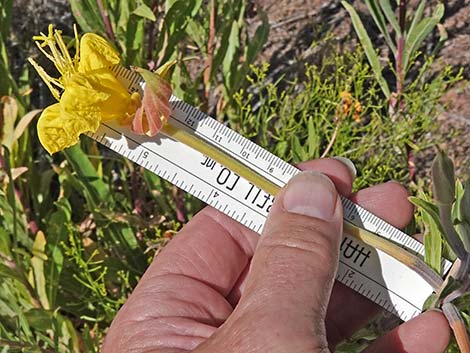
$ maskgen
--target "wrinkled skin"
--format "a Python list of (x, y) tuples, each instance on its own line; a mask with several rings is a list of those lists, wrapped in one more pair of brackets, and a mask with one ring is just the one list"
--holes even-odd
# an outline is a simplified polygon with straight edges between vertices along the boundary
[[(337, 203), (333, 217), (327, 221), (286, 211), (285, 206), (288, 193), (284, 188), (276, 199), (261, 237), (208, 206), (191, 220), (152, 263), (133, 293), (116, 317), (109, 331), (103, 347), (102, 353), (137, 352), (174, 353), (185, 352), (239, 352), (243, 353), (272, 352), (312, 353), (327, 352), (366, 323), (379, 312), (380, 308), (352, 290), (338, 283), (333, 285), (340, 241), (342, 209)], [(339, 192), (397, 227), (405, 227), (412, 215), (412, 208), (407, 199), (407, 192), (397, 183), (382, 184), (351, 194), (352, 176), (347, 167), (336, 160), (317, 160), (301, 164), (300, 168), (319, 171), (331, 178)], [(444, 317), (439, 312), (427, 312), (393, 330), (367, 348), (366, 352), (412, 353), (416, 352), (439, 353), (444, 351), (449, 339), (449, 329)]]

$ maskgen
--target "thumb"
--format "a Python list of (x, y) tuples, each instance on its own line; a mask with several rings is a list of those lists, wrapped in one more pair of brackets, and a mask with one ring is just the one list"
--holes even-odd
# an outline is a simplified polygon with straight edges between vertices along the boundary
[[(239, 317), (248, 317), (258, 323), (257, 327), (271, 327), (265, 338), (269, 341), (276, 337), (285, 343), (287, 338), (289, 342), (296, 342), (296, 347), (288, 347), (293, 351), (302, 351), (304, 343), (306, 347), (323, 349), (327, 347), (324, 322), (327, 307), (338, 263), (339, 247), (342, 231), (342, 210), (341, 201), (331, 180), (321, 173), (308, 171), (299, 174), (292, 178), (276, 197), (253, 258), (243, 295), (234, 313)], [(260, 318), (267, 321), (259, 326)], [(257, 333), (258, 337), (263, 336), (263, 332)], [(273, 328), (278, 335), (273, 335)]]

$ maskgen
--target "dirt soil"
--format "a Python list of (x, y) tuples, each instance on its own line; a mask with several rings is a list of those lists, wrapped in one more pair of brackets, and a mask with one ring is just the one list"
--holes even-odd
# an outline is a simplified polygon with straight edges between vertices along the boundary
[[(311, 43), (319, 40), (329, 33), (333, 33), (334, 37), (338, 44), (338, 50), (349, 48), (357, 44), (351, 22), (347, 13), (338, 1), (306, 0), (259, 0), (258, 4), (268, 15), (271, 25), (271, 31), (268, 43), (263, 51), (262, 58), (270, 63), (273, 70), (272, 75), (301, 70), (305, 62), (314, 62), (321, 54), (322, 46), (311, 46)], [(470, 0), (450, 0), (444, 1), (446, 9), (443, 24), (448, 34), (448, 39), (439, 53), (435, 68), (436, 71), (448, 64), (456, 68), (464, 67), (464, 81), (455, 86), (443, 97), (442, 102), (445, 108), (439, 118), (439, 130), (437, 134), (443, 141), (441, 147), (446, 149), (456, 164), (457, 174), (470, 176), (470, 28)], [(436, 149), (432, 148), (417, 155), (416, 160), (418, 175), (423, 176), (427, 174)], [(366, 27), (375, 28), (369, 15), (363, 1), (354, 1), (354, 5), (364, 22)], [(371, 38), (376, 43), (380, 43), (381, 38)], [(418, 1), (409, 1), (412, 8)]]

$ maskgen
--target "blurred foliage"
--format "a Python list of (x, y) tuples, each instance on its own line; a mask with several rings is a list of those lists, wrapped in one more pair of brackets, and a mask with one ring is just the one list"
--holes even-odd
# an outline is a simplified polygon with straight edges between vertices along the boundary
[[(459, 269), (450, 271), (443, 287), (427, 301), (430, 307), (437, 307), (442, 309), (454, 331), (455, 339), (449, 348), (449, 352), (456, 351), (456, 344), (465, 351), (464, 347), (470, 343), (468, 335), (470, 304), (469, 298), (470, 278), (469, 273), (470, 259), (470, 185), (468, 178), (464, 181), (457, 179), (454, 174), (454, 165), (444, 152), (440, 151), (434, 160), (432, 167), (432, 193), (421, 191), (419, 197), (410, 197), (411, 201), (415, 204), (420, 212), (422, 223), (424, 243), (426, 247), (425, 261), (437, 272), (441, 274), (441, 255), (452, 260), (459, 259)], [(454, 326), (461, 328), (456, 330)]]
[(373, 71), (364, 59), (364, 53), (359, 49), (353, 52), (340, 55), (334, 53), (324, 56), (319, 66), (306, 65), (305, 76), (291, 83), (283, 91), (277, 88), (278, 83), (265, 81), (268, 66), (255, 67), (247, 80), (252, 84), (235, 95), (236, 106), (228, 113), (230, 126), (287, 161), (294, 163), (326, 156), (344, 156), (354, 161), (358, 174), (355, 184), (356, 189), (388, 180), (394, 180), (407, 183), (409, 178), (407, 147), (417, 152), (436, 143), (428, 133), (436, 129), (436, 119), (442, 108), (438, 101), (447, 88), (460, 79), (460, 74), (455, 75), (449, 66), (433, 78), (426, 72), (434, 59), (429, 57), (404, 96), (408, 111), (403, 119), (394, 120), (388, 113), (388, 101), (381, 98), (381, 89)]
[[(34, 118), (48, 100), (46, 91), (29, 73), (31, 68), (20, 65), (22, 71), (12, 74), (11, 64), (12, 56), (7, 49), (12, 32), (12, 0), (0, 0), (0, 160), (0, 344), (1, 352), (97, 352), (107, 329), (116, 313), (158, 251), (202, 205), (198, 200), (181, 192), (168, 183), (86, 138), (79, 145), (52, 156), (47, 155), (37, 141)], [(237, 0), (163, 0), (159, 1), (115, 0), (69, 0), (71, 10), (82, 32), (91, 31), (106, 36), (122, 54), (124, 64), (155, 68), (168, 60), (178, 60), (170, 78), (176, 95), (227, 122), (231, 127), (290, 162), (297, 162), (325, 155), (341, 155), (354, 160), (360, 173), (354, 187), (359, 188), (388, 179), (407, 181), (406, 145), (417, 151), (434, 143), (429, 134), (439, 111), (439, 98), (460, 76), (447, 67), (434, 77), (429, 75), (430, 57), (411, 80), (404, 95), (407, 107), (406, 114), (397, 122), (389, 116), (388, 105), (381, 93), (382, 88), (362, 51), (325, 56), (318, 66), (307, 65), (305, 74), (281, 91), (279, 82), (270, 82), (265, 78), (269, 66), (254, 63), (268, 37), (269, 29), (267, 16), (260, 9), (255, 15), (248, 9), (250, 2)], [(21, 43), (24, 53), (30, 53), (32, 43)]]

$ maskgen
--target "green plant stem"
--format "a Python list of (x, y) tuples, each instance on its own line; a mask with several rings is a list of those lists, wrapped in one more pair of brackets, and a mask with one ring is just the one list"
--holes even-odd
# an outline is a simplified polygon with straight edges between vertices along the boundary
[[(192, 132), (179, 128), (167, 123), (161, 130), (162, 133), (198, 151), (236, 173), (264, 191), (274, 196), (280, 191), (281, 187), (268, 180), (227, 153), (221, 150)], [(356, 226), (348, 221), (343, 221), (344, 232), (361, 240), (365, 243), (386, 253), (409, 267), (424, 278), (435, 290), (441, 287), (443, 282), (440, 276), (425, 264), (420, 258), (389, 241), (377, 235)]]
[(104, 6), (102, 0), (97, 0), (97, 2), (103, 21), (105, 25), (106, 33), (110, 39), (113, 43), (116, 43), (116, 39), (112, 26), (110, 19)]

